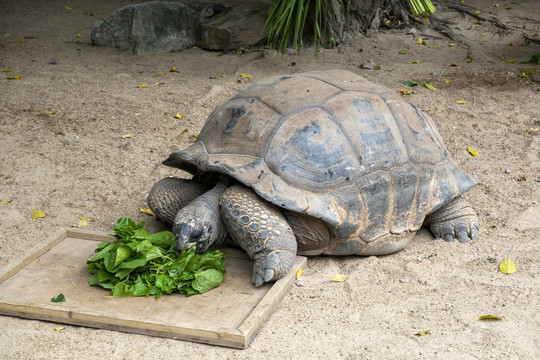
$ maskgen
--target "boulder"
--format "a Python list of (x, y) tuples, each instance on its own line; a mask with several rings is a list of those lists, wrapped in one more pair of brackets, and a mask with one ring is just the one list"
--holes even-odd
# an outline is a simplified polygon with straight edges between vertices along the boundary
[(202, 25), (202, 40), (201, 47), (213, 50), (223, 50), (236, 49), (254, 45), (266, 38), (267, 31), (263, 32), (264, 25), (268, 14), (269, 6), (268, 2), (256, 1), (246, 1), (239, 5), (234, 7), (228, 12), (217, 17), (213, 20)]
[(225, 5), (200, 2), (193, 2), (184, 4), (173, 2), (157, 2), (152, 2), (125, 6), (112, 13), (109, 17), (94, 24), (91, 35), (92, 43), (99, 46), (115, 47), (124, 50), (129, 50), (136, 54), (165, 52), (187, 48), (201, 43), (201, 26), (211, 18), (227, 13), (231, 9)]

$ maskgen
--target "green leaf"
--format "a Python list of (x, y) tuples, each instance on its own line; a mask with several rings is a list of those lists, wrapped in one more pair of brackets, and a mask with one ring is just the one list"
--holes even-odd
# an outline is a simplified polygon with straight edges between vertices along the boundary
[(163, 294), (179, 292), (189, 295), (205, 292), (218, 285), (223, 279), (225, 271), (224, 263), (225, 255), (219, 251), (207, 251), (201, 254), (196, 254), (192, 252), (182, 252), (179, 256), (174, 249), (174, 235), (170, 232), (163, 232), (152, 234), (143, 228), (144, 222), (136, 223), (128, 218), (120, 218), (114, 228), (116, 241), (109, 243), (105, 242), (98, 244), (95, 255), (87, 261), (87, 270), (92, 274), (88, 279), (89, 285), (102, 287), (111, 291), (111, 297), (124, 296), (143, 296), (154, 295), (157, 299)]
[(408, 86), (416, 86), (420, 84), (420, 83), (410, 80), (412, 81), (405, 81), (404, 84)]
[(193, 289), (199, 292), (199, 293), (203, 293), (208, 291), (216, 287), (222, 282), (224, 277), (222, 272), (213, 268), (195, 272), (195, 279), (192, 284)]
[(535, 54), (527, 61), (521, 63), (528, 63), (538, 65), (540, 65), (540, 54)]
[(478, 318), (479, 322), (481, 320), (501, 320), (505, 319), (505, 316), (501, 316), (487, 315), (483, 315)]
[(60, 293), (58, 296), (51, 298), (51, 302), (55, 302), (56, 303), (61, 302), (65, 302), (66, 300), (66, 299), (63, 293)]
[(404, 55), (408, 53), (408, 50), (402, 50), (398, 53)]

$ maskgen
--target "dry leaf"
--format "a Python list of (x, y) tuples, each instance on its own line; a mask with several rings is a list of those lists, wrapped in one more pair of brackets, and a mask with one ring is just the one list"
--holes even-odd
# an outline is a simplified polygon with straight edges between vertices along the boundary
[(157, 86), (163, 84), (163, 82), (158, 82), (154, 83), (154, 86)]
[(156, 216), (155, 215), (151, 210), (150, 208), (140, 208), (140, 212), (141, 212), (148, 215), (152, 216)]
[(343, 282), (347, 280), (347, 277), (341, 274), (335, 274), (332, 278), (332, 282)]
[(122, 135), (123, 140), (124, 139), (130, 138), (133, 136), (130, 134), (126, 134), (128, 135)]
[(511, 274), (516, 272), (517, 270), (517, 266), (509, 257), (503, 261), (499, 266), (500, 271), (504, 273), (505, 274)]
[(227, 76), (225, 74), (221, 74), (221, 75), (219, 76), (223, 78)]
[(52, 115), (56, 113), (53, 111), (43, 111), (43, 113), (50, 115)]
[(425, 82), (423, 85), (427, 88), (431, 90), (437, 90), (436, 88), (432, 86), (429, 82)]
[(296, 64), (296, 62), (292, 61), (291, 61), (289, 65), (290, 66), (295, 66)]
[(421, 37), (419, 37), (416, 41), (416, 43), (420, 45), (424, 44), (425, 46), (425, 43)]
[(148, 87), (144, 84), (139, 84), (141, 85), (137, 85), (137, 88), (144, 88)]
[(12, 201), (13, 200), (8, 200), (0, 199), (0, 203), (11, 203)]
[(468, 102), (465, 100), (457, 100), (456, 103), (459, 104), (465, 104)]
[(402, 96), (403, 95), (408, 95), (412, 94), (412, 91), (407, 90), (405, 89), (401, 89)]
[(65, 6), (65, 9), (68, 10), (72, 10), (72, 8), (67, 6)]
[(83, 227), (87, 226), (89, 221), (91, 221), (92, 220), (83, 217), (79, 217), (79, 223), (77, 224), (72, 225), (72, 227)]
[(451, 82), (451, 80), (445, 80), (445, 84), (450, 84)]
[(251, 78), (252, 76), (252, 75), (240, 73), (239, 76), (243, 78)]
[(11, 72), (11, 69), (7, 68), (2, 71), (4, 72)]
[(307, 269), (302, 269), (300, 267), (297, 271), (296, 275), (296, 279), (299, 279), (303, 274), (306, 270)]
[(14, 79), (22, 79), (21, 75), (17, 75), (13, 77), (8, 77), (7, 79), (13, 80)]
[(77, 38), (81, 38), (81, 34), (79, 32), (77, 35)]
[(456, 44), (452, 43), (450, 43), (449, 46), (450, 47), (456, 46)]
[(32, 215), (32, 219), (35, 219), (42, 218), (46, 217), (46, 214), (37, 210), (38, 209), (34, 209), (34, 213)]
[(501, 316), (487, 315), (483, 315), (478, 318), (479, 322), (481, 320), (501, 320), (505, 319), (505, 316)]
[(516, 59), (510, 59), (512, 60), (507, 60), (506, 63), (515, 63), (519, 61)]
[(469, 147), (467, 147), (467, 151), (473, 156), (476, 156), (480, 153), (478, 151), (473, 149)]
[(414, 334), (414, 335), (418, 336), (431, 335), (431, 334), (430, 330), (426, 330), (424, 331), (420, 331)]
[(471, 63), (473, 60), (472, 56), (471, 58), (470, 56), (466, 61), (468, 62), (466, 63)]
[(155, 74), (159, 75), (163, 75), (163, 76), (167, 74), (164, 72), (158, 72)]
[(55, 330), (56, 331), (60, 332), (61, 331), (65, 329), (64, 327), (56, 327)]
[(412, 61), (409, 63), (414, 64), (419, 64), (423, 62), (421, 61)]
[(183, 115), (178, 113), (177, 113), (173, 116), (178, 119), (182, 119), (183, 117)]
[(170, 70), (170, 72), (178, 72), (178, 69), (177, 68), (173, 66)]

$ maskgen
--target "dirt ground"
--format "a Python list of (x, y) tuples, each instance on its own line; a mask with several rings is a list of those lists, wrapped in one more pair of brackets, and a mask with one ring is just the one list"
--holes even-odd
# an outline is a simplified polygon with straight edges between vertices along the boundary
[[(0, 69), (11, 69), (0, 77), (0, 200), (0, 258), (1, 267), (22, 257), (60, 228), (78, 223), (80, 216), (91, 219), (86, 229), (109, 233), (120, 216), (145, 221), (153, 232), (166, 227), (140, 212), (151, 186), (161, 178), (179, 173), (160, 164), (167, 155), (189, 145), (214, 107), (250, 83), (270, 76), (322, 69), (346, 69), (399, 92), (403, 89), (415, 91), (405, 98), (432, 116), (455, 161), (479, 183), (466, 196), (478, 213), (483, 227), (478, 241), (462, 244), (422, 238), (397, 254), (380, 257), (311, 257), (300, 287), (295, 285), (246, 351), (174, 340), (73, 326), (55, 332), (57, 324), (0, 316), (0, 359), (160, 359), (180, 357), (236, 359), (301, 358), (368, 359), (540, 359), (540, 67), (521, 63), (540, 51), (538, 44), (525, 44), (521, 34), (536, 35), (540, 30), (540, 1), (516, 1), (475, 1), (481, 15), (497, 18), (511, 27), (504, 32), (494, 24), (439, 7), (439, 17), (451, 20), (453, 32), (463, 35), (473, 46), (473, 62), (467, 62), (467, 47), (432, 30), (414, 25), (402, 29), (384, 30), (376, 37), (359, 36), (344, 47), (326, 50), (316, 59), (311, 48), (295, 56), (278, 56), (262, 47), (241, 53), (210, 52), (195, 48), (177, 52), (139, 56), (109, 48), (93, 47), (89, 38), (92, 24), (130, 1), (59, 1), (4, 0), (0, 6)], [(498, 269), (499, 263), (509, 256), (517, 265), (517, 273), (504, 276)], [(437, 90), (403, 85), (406, 80), (429, 81)], [(506, 317), (500, 321), (478, 321), (479, 316), (488, 314)], [(336, 272), (349, 277), (343, 284), (330, 282)], [(359, 66), (370, 58), (378, 68), (363, 69)], [(44, 218), (32, 219), (34, 208), (46, 214)], [(522, 72), (531, 68), (537, 73), (522, 77)], [(418, 337), (413, 334), (427, 330), (432, 334)], [(415, 43), (420, 35), (428, 46)], [(467, 146), (479, 152), (472, 157)], [(251, 78), (240, 78), (239, 73), (250, 74)]]

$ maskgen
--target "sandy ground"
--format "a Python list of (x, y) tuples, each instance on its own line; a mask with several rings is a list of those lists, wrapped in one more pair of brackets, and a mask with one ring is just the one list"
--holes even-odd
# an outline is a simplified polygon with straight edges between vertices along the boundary
[[(500, 7), (493, 7), (494, 1), (474, 2), (485, 16), (496, 16), (514, 30), (505, 33), (495, 26), (460, 14), (439, 12), (456, 23), (453, 29), (474, 43), (474, 61), (467, 63), (467, 50), (460, 42), (451, 48), (449, 39), (430, 29), (421, 34), (429, 47), (415, 44), (419, 34), (408, 34), (409, 28), (382, 32), (378, 37), (359, 36), (346, 47), (327, 50), (316, 60), (311, 48), (296, 56), (277, 57), (270, 50), (254, 49), (242, 54), (204, 51), (196, 48), (172, 53), (138, 56), (116, 50), (91, 46), (90, 35), (92, 24), (129, 1), (54, 1), (4, 0), (0, 6), (0, 69), (12, 69), (0, 77), (0, 199), (12, 201), (0, 204), (0, 267), (25, 256), (32, 247), (60, 228), (73, 226), (81, 216), (92, 220), (86, 229), (108, 233), (118, 217), (126, 216), (146, 221), (152, 231), (165, 229), (163, 225), (139, 212), (152, 185), (160, 178), (177, 173), (159, 163), (171, 152), (189, 145), (214, 107), (250, 83), (269, 76), (321, 69), (344, 68), (395, 90), (415, 90), (406, 98), (432, 116), (455, 161), (479, 183), (466, 196), (476, 209), (483, 225), (479, 240), (465, 245), (437, 240), (418, 240), (400, 253), (382, 257), (310, 257), (302, 286), (295, 286), (246, 351), (74, 326), (55, 332), (57, 324), (0, 316), (0, 359), (119, 359), (212, 358), (235, 359), (301, 358), (376, 359), (540, 359), (540, 274), (539, 270), (540, 198), (540, 67), (528, 64), (508, 63), (500, 58), (524, 61), (540, 51), (538, 44), (525, 45), (520, 35), (524, 30), (531, 36), (540, 31), (540, 3), (536, 1), (500, 1)], [(517, 273), (501, 276), (497, 265), (509, 255), (517, 265)], [(429, 81), (437, 90), (402, 85), (406, 80)], [(507, 317), (497, 322), (477, 321), (479, 316), (489, 314)], [(363, 70), (358, 65), (371, 58), (380, 69)], [(343, 284), (329, 281), (336, 272), (349, 277)], [(31, 219), (34, 208), (47, 214), (45, 218)], [(522, 71), (535, 68), (536, 74), (520, 78)], [(475, 158), (467, 152), (467, 146), (479, 152)], [(427, 330), (432, 334), (420, 337), (413, 334)], [(250, 74), (252, 78), (240, 78), (239, 73)], [(5, 79), (20, 74), (20, 80)]]

